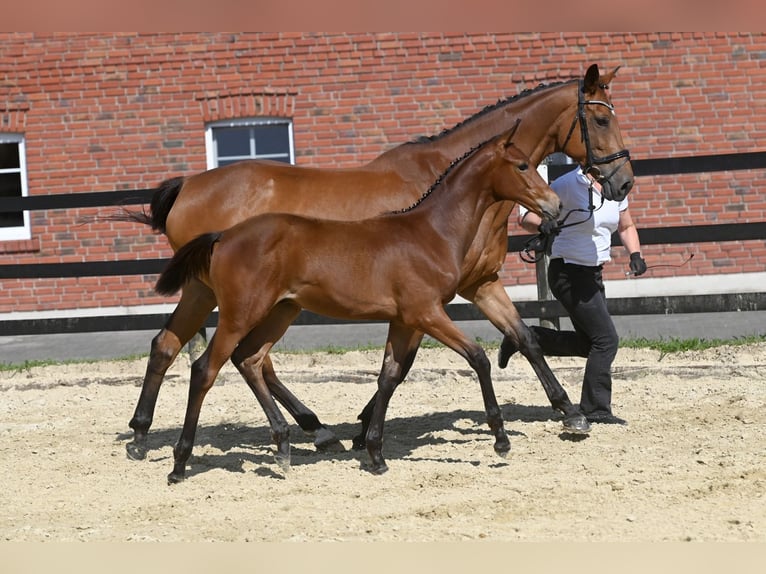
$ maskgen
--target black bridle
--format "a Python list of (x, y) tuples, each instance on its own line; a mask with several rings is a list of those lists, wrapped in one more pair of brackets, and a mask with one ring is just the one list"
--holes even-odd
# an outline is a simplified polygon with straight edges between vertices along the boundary
[[(586, 159), (585, 164), (581, 166), (583, 173), (591, 175), (602, 185), (608, 182), (615, 173), (630, 161), (630, 154), (628, 149), (623, 149), (607, 156), (596, 157), (593, 152), (590, 140), (585, 111), (586, 105), (603, 105), (614, 115), (614, 107), (611, 103), (601, 100), (586, 100), (584, 96), (584, 81), (580, 80), (578, 86), (578, 108), (561, 149), (565, 149), (573, 134), (575, 128), (579, 121), (581, 134), (581, 140), (584, 144), (586, 149)], [(525, 249), (519, 254), (522, 260), (529, 263), (535, 263), (540, 260), (545, 253), (549, 253), (553, 238), (542, 233), (533, 237), (525, 244)], [(592, 216), (596, 208), (593, 201), (593, 182), (588, 188), (588, 215), (585, 219), (567, 224), (566, 221), (573, 212), (586, 212), (582, 209), (570, 210), (563, 219), (557, 222), (557, 228), (560, 229), (587, 222)], [(607, 175), (603, 175), (598, 166), (612, 162), (621, 158), (626, 158)], [(600, 87), (604, 90), (608, 90), (608, 85), (602, 83)], [(534, 257), (528, 254), (533, 250), (537, 253)], [(600, 209), (605, 198), (602, 193)]]
[[(603, 105), (614, 115), (614, 107), (611, 103), (601, 100), (584, 100), (584, 82), (580, 79), (578, 87), (578, 109), (561, 150), (565, 149), (572, 136), (578, 121), (580, 125), (581, 137), (586, 149), (586, 163), (581, 166), (583, 173), (591, 173), (597, 180), (602, 185), (610, 180), (615, 173), (630, 161), (630, 154), (628, 149), (623, 149), (607, 156), (596, 157), (593, 152), (590, 140), (585, 111), (585, 105)], [(606, 176), (602, 174), (599, 165), (610, 163), (621, 158), (626, 158)], [(608, 90), (608, 85), (602, 83), (600, 87), (604, 90)]]

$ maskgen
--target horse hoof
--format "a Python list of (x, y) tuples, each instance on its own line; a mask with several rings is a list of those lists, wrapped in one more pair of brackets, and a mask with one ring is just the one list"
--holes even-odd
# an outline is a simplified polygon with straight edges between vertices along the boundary
[(291, 466), (291, 460), (290, 455), (283, 455), (277, 454), (275, 457), (275, 461), (282, 473), (286, 475), (290, 472)]
[(385, 462), (382, 462), (377, 464), (372, 464), (369, 468), (370, 472), (375, 475), (382, 475), (386, 473), (389, 469)]
[(314, 444), (317, 451), (322, 452), (345, 452), (345, 448), (339, 440), (330, 430), (322, 428), (316, 434)]
[(495, 446), (494, 450), (495, 450), (496, 454), (501, 458), (507, 458), (509, 454), (511, 449), (510, 444), (506, 446)]
[(510, 338), (506, 336), (501, 343), (498, 353), (498, 366), (504, 369), (507, 365), (511, 356), (517, 352), (518, 348), (514, 342)]
[(126, 443), (126, 453), (128, 459), (137, 461), (145, 459), (147, 454), (147, 449), (145, 445), (134, 442)]
[(591, 426), (587, 419), (584, 415), (579, 413), (566, 417), (563, 421), (563, 427), (565, 432), (576, 434), (588, 434), (591, 430)]
[(352, 446), (353, 450), (364, 450), (366, 447), (366, 439), (364, 434), (356, 435), (352, 440)]
[(168, 485), (178, 484), (184, 481), (186, 479), (185, 478), (184, 474), (178, 474), (174, 471), (169, 474), (167, 478), (168, 482)]

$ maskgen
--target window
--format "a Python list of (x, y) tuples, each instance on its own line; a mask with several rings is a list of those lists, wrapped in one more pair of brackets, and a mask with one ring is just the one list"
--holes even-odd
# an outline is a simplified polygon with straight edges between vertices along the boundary
[(206, 132), (206, 145), (208, 152), (208, 168), (222, 166), (246, 159), (266, 159), (294, 163), (293, 137), (292, 122), (286, 119), (274, 118), (259, 118), (251, 120), (232, 120), (208, 124)]
[[(26, 197), (27, 192), (25, 152), (23, 136), (16, 134), (0, 134), (0, 198), (7, 198)], [(0, 240), (12, 240), (27, 239), (31, 238), (28, 211), (16, 211), (14, 212), (0, 212)]]

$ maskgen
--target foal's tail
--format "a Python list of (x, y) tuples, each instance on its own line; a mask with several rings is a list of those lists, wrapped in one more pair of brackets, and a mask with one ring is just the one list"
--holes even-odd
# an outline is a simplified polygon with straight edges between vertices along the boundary
[(121, 212), (106, 216), (99, 216), (98, 220), (134, 222), (150, 226), (154, 232), (165, 234), (168, 215), (185, 181), (184, 177), (179, 176), (165, 180), (156, 187), (151, 200), (149, 214), (145, 210), (139, 211), (134, 211), (123, 208)]
[(207, 276), (209, 270), (212, 252), (214, 244), (220, 240), (222, 232), (202, 234), (186, 244), (177, 251), (159, 277), (155, 286), (155, 290), (158, 294), (167, 296), (175, 294), (190, 280)]

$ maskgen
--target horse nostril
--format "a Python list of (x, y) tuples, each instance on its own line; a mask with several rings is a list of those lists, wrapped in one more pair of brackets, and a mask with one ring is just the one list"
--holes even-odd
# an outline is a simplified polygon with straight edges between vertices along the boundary
[(622, 189), (622, 190), (626, 196), (629, 193), (632, 188), (634, 184), (634, 180), (628, 180), (623, 184)]

